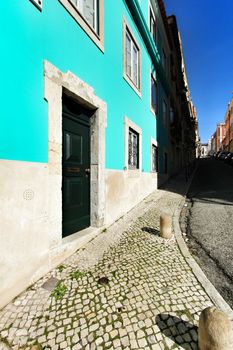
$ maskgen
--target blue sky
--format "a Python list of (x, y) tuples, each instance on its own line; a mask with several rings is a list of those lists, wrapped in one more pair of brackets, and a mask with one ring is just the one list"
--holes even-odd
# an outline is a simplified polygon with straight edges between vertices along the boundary
[(164, 0), (166, 8), (167, 15), (176, 15), (182, 39), (189, 84), (193, 101), (197, 109), (199, 125), (199, 131), (202, 142), (206, 142), (215, 131), (217, 122), (224, 121), (227, 105), (232, 96), (233, 88), (233, 0), (224, 0), (220, 1), (206, 0)]

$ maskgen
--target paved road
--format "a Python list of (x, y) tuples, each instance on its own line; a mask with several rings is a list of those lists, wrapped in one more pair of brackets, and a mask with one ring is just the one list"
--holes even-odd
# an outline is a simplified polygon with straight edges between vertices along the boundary
[(231, 307), (233, 307), (233, 168), (221, 161), (217, 161), (213, 159), (208, 158), (206, 159), (200, 159), (198, 168), (196, 172), (188, 194), (190, 200), (189, 207), (189, 215), (187, 220), (188, 228), (189, 247), (195, 256), (207, 276)]

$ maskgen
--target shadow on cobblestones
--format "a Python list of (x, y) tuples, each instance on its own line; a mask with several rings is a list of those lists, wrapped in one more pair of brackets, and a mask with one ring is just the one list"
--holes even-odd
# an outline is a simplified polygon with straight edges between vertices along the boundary
[(160, 314), (156, 316), (156, 321), (157, 325), (161, 331), (165, 336), (169, 338), (184, 349), (187, 350), (194, 349), (198, 349), (197, 341), (198, 337), (197, 333), (198, 329), (195, 325), (181, 318), (176, 317), (169, 314)]
[(158, 236), (160, 235), (159, 231), (151, 227), (142, 227), (141, 230), (145, 232), (149, 233), (153, 235)]

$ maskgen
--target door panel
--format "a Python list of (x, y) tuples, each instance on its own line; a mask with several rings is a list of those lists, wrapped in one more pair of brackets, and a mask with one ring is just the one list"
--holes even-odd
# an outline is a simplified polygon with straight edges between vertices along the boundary
[(63, 159), (62, 163), (63, 169), (63, 184), (62, 188), (63, 216), (62, 227), (63, 225), (63, 237), (64, 237), (90, 226), (90, 120), (89, 111), (85, 114), (84, 109), (74, 107), (73, 102), (71, 102), (72, 108), (71, 110), (68, 99), (64, 99), (63, 106)]
[(82, 162), (82, 142), (83, 144), (82, 136), (69, 133), (70, 132), (65, 131), (65, 149), (66, 147), (65, 161), (73, 161), (78, 163), (76, 164), (81, 164)]

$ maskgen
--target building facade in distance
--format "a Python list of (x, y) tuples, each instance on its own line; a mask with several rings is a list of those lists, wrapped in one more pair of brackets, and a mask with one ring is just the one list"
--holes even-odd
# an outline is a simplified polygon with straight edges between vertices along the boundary
[(224, 146), (224, 150), (231, 152), (233, 152), (233, 97), (231, 101), (228, 105), (228, 106), (225, 117), (225, 133)]
[(217, 123), (216, 136), (216, 151), (223, 150), (223, 145), (222, 143), (225, 138), (226, 132), (226, 127), (225, 123), (219, 123), (218, 125)]

